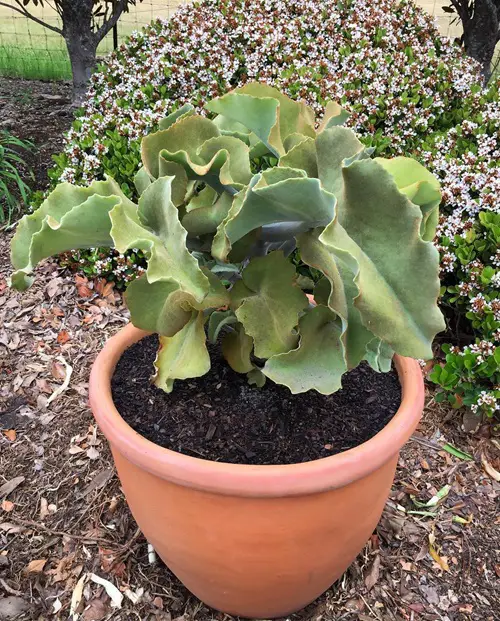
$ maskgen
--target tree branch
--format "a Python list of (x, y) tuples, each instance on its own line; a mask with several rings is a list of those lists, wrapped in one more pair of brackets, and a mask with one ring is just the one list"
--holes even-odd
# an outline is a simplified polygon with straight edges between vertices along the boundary
[(127, 5), (129, 0), (120, 0), (116, 5), (110, 18), (106, 20), (95, 34), (98, 42), (100, 42), (111, 30), (117, 23), (119, 19)]
[[(62, 35), (62, 30), (43, 21), (27, 11), (25, 8), (20, 5), (19, 7), (14, 6), (5, 2), (0, 1), (0, 6), (2, 6), (17, 12), (25, 17), (30, 19), (42, 26), (58, 34)], [(18, 4), (18, 0), (14, 0), (17, 4)]]

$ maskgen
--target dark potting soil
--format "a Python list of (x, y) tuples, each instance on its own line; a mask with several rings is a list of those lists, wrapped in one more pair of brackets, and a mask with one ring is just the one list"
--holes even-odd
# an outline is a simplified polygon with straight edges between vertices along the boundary
[(399, 407), (401, 392), (396, 372), (376, 373), (365, 363), (343, 376), (343, 389), (327, 397), (314, 391), (293, 396), (288, 389), (268, 381), (262, 389), (249, 385), (245, 376), (234, 372), (224, 360), (218, 347), (209, 347), (212, 369), (203, 377), (175, 382), (173, 393), (167, 394), (150, 382), (158, 343), (157, 336), (150, 336), (131, 347), (121, 357), (112, 380), (112, 394), (116, 407), (128, 424), (140, 434), (159, 445), (188, 455), (216, 461), (250, 464), (291, 464), (318, 459), (352, 448), (370, 439), (388, 423)]

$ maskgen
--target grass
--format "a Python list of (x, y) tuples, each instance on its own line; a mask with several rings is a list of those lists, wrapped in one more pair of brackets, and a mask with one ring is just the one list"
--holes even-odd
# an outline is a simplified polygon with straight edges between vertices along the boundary
[(8, 77), (21, 77), (27, 79), (52, 80), (62, 80), (71, 79), (71, 68), (67, 52), (64, 50), (53, 49), (49, 50), (39, 49), (33, 49), (24, 47), (0, 45), (0, 75)]

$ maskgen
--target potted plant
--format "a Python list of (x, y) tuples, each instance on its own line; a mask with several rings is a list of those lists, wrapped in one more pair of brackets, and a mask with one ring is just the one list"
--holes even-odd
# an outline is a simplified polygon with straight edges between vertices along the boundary
[[(127, 198), (112, 179), (94, 182), (88, 188), (59, 184), (37, 211), (21, 220), (12, 243), (13, 286), (21, 290), (29, 286), (34, 265), (43, 258), (74, 248), (113, 246), (121, 252), (138, 247), (148, 256), (146, 272), (130, 284), (125, 295), (133, 322), (109, 340), (95, 362), (90, 379), (90, 402), (97, 422), (108, 439), (129, 506), (142, 531), (174, 573), (202, 600), (220, 610), (249, 617), (279, 617), (301, 608), (326, 590), (352, 562), (377, 524), (393, 480), (399, 450), (417, 426), (425, 398), (418, 358), (430, 358), (433, 337), (445, 327), (436, 302), (439, 293), (438, 254), (432, 244), (440, 201), (439, 182), (416, 161), (402, 157), (377, 159), (343, 123), (347, 114), (332, 102), (318, 127), (311, 109), (266, 85), (252, 82), (206, 104), (212, 119), (198, 115), (186, 104), (161, 122), (159, 131), (145, 137), (142, 144), (143, 167), (137, 175), (138, 205)], [(134, 431), (115, 408), (110, 383), (126, 348), (146, 342), (148, 333), (160, 335), (153, 385), (170, 394), (176, 381), (203, 376), (211, 370), (207, 341), (221, 340), (222, 354), (234, 371), (247, 374), (254, 392), (290, 389), (291, 399), (328, 399), (341, 388), (342, 376), (367, 363), (377, 372), (389, 372), (394, 361), (401, 386), (400, 404), (391, 420), (370, 439), (348, 450), (302, 463), (261, 465), (202, 459), (160, 446)], [(313, 278), (298, 273), (296, 249)], [(369, 420), (373, 405), (363, 403), (358, 420)], [(157, 418), (170, 415), (168, 404)]]

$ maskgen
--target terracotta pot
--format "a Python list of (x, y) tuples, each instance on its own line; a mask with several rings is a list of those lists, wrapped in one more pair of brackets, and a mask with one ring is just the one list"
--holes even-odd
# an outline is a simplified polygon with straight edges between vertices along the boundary
[(90, 403), (99, 426), (110, 443), (118, 472), (131, 512), (145, 536), (175, 575), (199, 598), (214, 609), (245, 617), (270, 618), (287, 615), (307, 605), (332, 585), (342, 574), (360, 551), (378, 523), (392, 483), (400, 449), (418, 425), (424, 402), (424, 389), (421, 371), (416, 361), (399, 357), (395, 360), (402, 388), (402, 401), (398, 412), (385, 428), (369, 441), (343, 453), (306, 463), (278, 466), (235, 465), (198, 459), (162, 448), (139, 435), (123, 420), (113, 404), (110, 385), (115, 366), (125, 349), (145, 336), (145, 332), (128, 325), (108, 341), (93, 366), (90, 381)]

